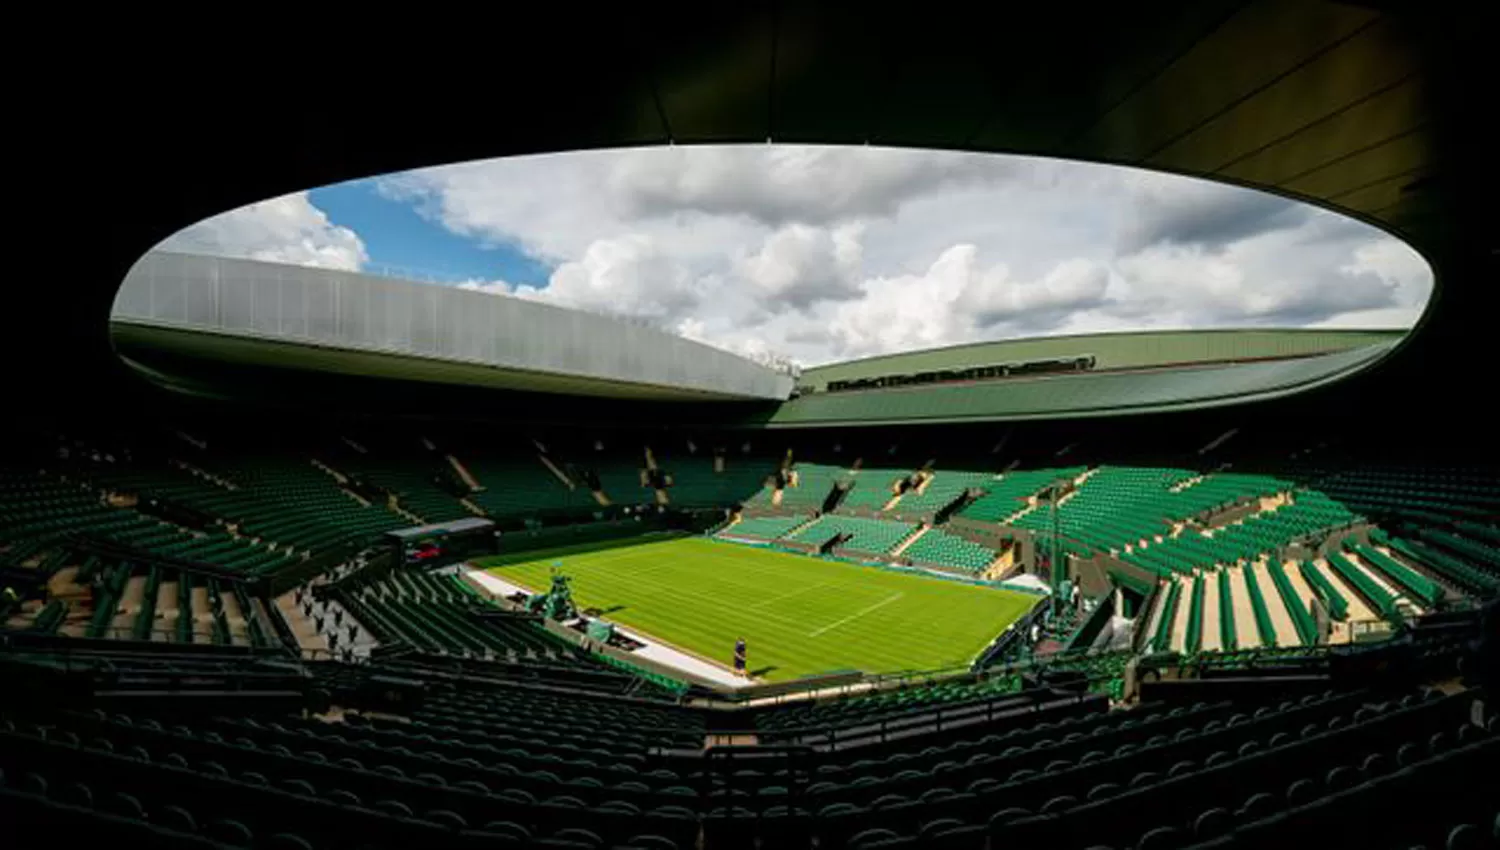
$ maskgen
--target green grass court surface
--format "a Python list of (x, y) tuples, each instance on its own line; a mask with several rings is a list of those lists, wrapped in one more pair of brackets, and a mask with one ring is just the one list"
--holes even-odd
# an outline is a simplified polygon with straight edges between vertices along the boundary
[(1038, 600), (1030, 595), (694, 537), (683, 537), (628, 544), (585, 545), (476, 560), (475, 564), (508, 581), (535, 590), (545, 590), (555, 563), (572, 579), (574, 601), (583, 609), (598, 609), (606, 619), (729, 667), (736, 637), (747, 639), (750, 672), (767, 681), (783, 681), (813, 674), (854, 669), (875, 673), (934, 669), (966, 664)]

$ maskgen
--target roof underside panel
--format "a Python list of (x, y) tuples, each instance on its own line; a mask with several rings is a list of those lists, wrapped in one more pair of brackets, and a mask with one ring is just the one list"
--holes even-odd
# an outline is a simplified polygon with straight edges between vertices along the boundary
[(737, 355), (671, 333), (609, 317), (523, 299), (339, 271), (249, 260), (152, 251), (132, 267), (112, 311), (118, 329), (139, 344), (154, 338), (185, 352), (196, 347), (205, 357), (232, 351), (234, 356), (299, 368), (403, 378), (425, 375), (442, 380), (513, 389), (615, 396), (780, 400), (791, 391), (791, 378)]
[(809, 393), (782, 405), (767, 423), (773, 427), (796, 427), (1009, 420), (1039, 418), (1065, 418), (1205, 407), (1270, 398), (1332, 381), (1363, 368), (1390, 351), (1397, 343), (1387, 342), (1325, 355), (1222, 366), (1009, 379), (888, 389)]
[(1402, 331), (1300, 330), (1268, 329), (1119, 333), (997, 341), (875, 357), (806, 369), (799, 384), (821, 388), (831, 381), (1037, 360), (1091, 355), (1096, 358), (1096, 370), (1128, 369), (1198, 363), (1292, 357), (1326, 353), (1399, 340), (1406, 334)]

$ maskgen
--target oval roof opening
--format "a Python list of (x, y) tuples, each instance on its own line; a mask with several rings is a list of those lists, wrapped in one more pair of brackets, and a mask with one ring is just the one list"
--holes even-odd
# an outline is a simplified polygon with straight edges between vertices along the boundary
[[(235, 209), (186, 228), (158, 246), (158, 252), (249, 260), (359, 274), (344, 289), (391, 280), (493, 295), (623, 320), (623, 325), (700, 343), (787, 371), (824, 376), (804, 388), (825, 391), (830, 380), (1029, 357), (1095, 356), (1109, 369), (1327, 353), (1397, 340), (1422, 316), (1434, 283), (1427, 263), (1403, 242), (1362, 222), (1266, 193), (1159, 172), (1029, 157), (922, 150), (778, 145), (599, 150), (479, 161), (393, 174), (323, 187)], [(152, 272), (128, 280), (115, 304), (116, 337), (140, 342), (140, 327), (233, 332), (225, 314), (256, 334), (316, 344), (311, 309), (341, 321), (334, 307), (289, 303), (316, 297), (258, 286), (240, 293), (228, 272), (211, 288)], [(443, 358), (457, 348), (415, 338), (442, 335), (459, 326), (437, 314), (401, 324), (427, 302), (408, 298), (385, 304), (378, 335), (396, 351)], [(1293, 330), (1298, 341), (1243, 345), (1161, 343), (1163, 331)], [(1006, 340), (1090, 338), (1110, 334), (1086, 353), (1065, 343), (1005, 347)], [(1112, 335), (1142, 331), (1157, 334), (1132, 345)], [(462, 333), (488, 333), (479, 320)], [(1337, 329), (1371, 334), (1309, 334)]]

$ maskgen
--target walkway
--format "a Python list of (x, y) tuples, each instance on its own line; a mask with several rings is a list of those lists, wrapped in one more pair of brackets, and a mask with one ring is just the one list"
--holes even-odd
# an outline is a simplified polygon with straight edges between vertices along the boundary
[[(630, 653), (637, 657), (678, 670), (686, 674), (729, 688), (742, 688), (758, 683), (746, 678), (737, 676), (728, 668), (665, 644), (657, 639), (615, 624), (616, 632), (645, 646)], [(509, 583), (485, 571), (464, 567), (465, 577), (496, 595), (503, 597), (519, 592), (529, 594), (531, 590)]]

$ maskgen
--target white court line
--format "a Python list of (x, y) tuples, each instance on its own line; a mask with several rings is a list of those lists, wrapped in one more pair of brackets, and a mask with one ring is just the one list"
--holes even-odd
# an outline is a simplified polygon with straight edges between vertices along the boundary
[(905, 592), (901, 591), (888, 598), (808, 634), (807, 637), (816, 637), (843, 624), (863, 616), (903, 597)]
[(782, 601), (789, 598), (811, 591), (828, 587), (841, 582), (839, 581), (832, 581), (819, 584), (807, 586), (790, 592), (773, 597), (768, 598), (760, 602), (750, 606), (748, 610), (754, 610), (766, 605)]

